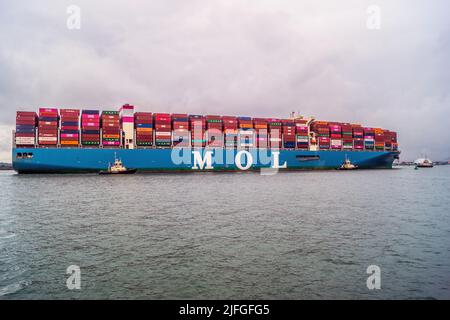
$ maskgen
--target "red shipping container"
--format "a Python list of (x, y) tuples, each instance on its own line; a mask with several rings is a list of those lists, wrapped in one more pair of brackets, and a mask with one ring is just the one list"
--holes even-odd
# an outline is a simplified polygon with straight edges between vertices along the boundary
[(174, 121), (173, 128), (174, 130), (181, 129), (189, 130), (189, 124), (187, 123), (175, 123)]
[(39, 134), (52, 134), (57, 135), (57, 133), (58, 131), (54, 129), (40, 129), (38, 130)]
[(75, 114), (79, 115), (80, 114), (80, 110), (78, 109), (60, 109), (59, 111), (60, 113)]
[(172, 116), (171, 114), (172, 118), (187, 118), (190, 116), (187, 114), (172, 114)]
[(155, 116), (154, 121), (155, 119), (155, 124), (156, 122), (161, 123), (169, 123), (171, 122), (171, 118), (170, 117), (160, 116)]
[(135, 126), (138, 127), (137, 125), (140, 124), (153, 124), (153, 121), (151, 120), (136, 120), (135, 122)]
[(16, 120), (30, 120), (34, 121), (38, 118), (36, 114), (32, 115), (22, 115), (18, 114), (17, 116), (16, 114)]
[(41, 113), (40, 112), (39, 117), (54, 118), (58, 118), (58, 114), (46, 113)]
[(81, 129), (77, 126), (63, 126), (62, 125), (61, 130), (78, 130)]
[(168, 113), (154, 113), (153, 115), (156, 117), (169, 117), (172, 116)]
[(75, 117), (62, 117), (60, 118), (61, 122), (77, 122), (77, 123), (79, 122), (79, 118)]
[(101, 136), (98, 134), (82, 134), (83, 137), (95, 138), (99, 138)]
[(151, 113), (141, 112), (137, 112), (134, 114), (135, 118), (153, 118), (153, 114)]
[(36, 112), (22, 111), (17, 111), (16, 114), (17, 117), (21, 116), (30, 117), (37, 117), (37, 113)]
[(161, 131), (171, 131), (171, 125), (169, 124), (156, 124), (155, 127), (156, 130)]
[(118, 123), (107, 122), (103, 122), (102, 127), (115, 127), (120, 128), (120, 124)]
[(35, 134), (33, 133), (16, 133), (15, 136), (18, 137), (35, 137)]
[(32, 121), (28, 121), (18, 120), (16, 121), (16, 125), (23, 125), (36, 126), (36, 121), (30, 120)]

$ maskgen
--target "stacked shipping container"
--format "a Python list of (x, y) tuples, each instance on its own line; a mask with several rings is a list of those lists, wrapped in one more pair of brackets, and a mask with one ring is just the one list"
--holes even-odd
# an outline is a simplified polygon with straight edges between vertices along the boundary
[(159, 147), (171, 147), (171, 142), (172, 132), (171, 115), (166, 113), (154, 113), (155, 133), (155, 145)]
[(207, 115), (206, 117), (207, 133), (207, 145), (211, 147), (223, 147), (224, 143), (223, 132), (223, 120), (221, 116), (211, 115)]
[(307, 120), (301, 119), (297, 119), (293, 122), (295, 122), (296, 130), (296, 145), (298, 149), (302, 149), (305, 150), (309, 149), (309, 131), (307, 123)]
[(338, 123), (332, 123), (329, 125), (330, 133), (330, 145), (332, 150), (341, 150), (342, 148), (342, 128), (340, 124)]
[(395, 132), (390, 132), (391, 139), (392, 143), (392, 149), (393, 151), (397, 151), (398, 150), (397, 133)]
[(375, 145), (375, 149), (380, 151), (383, 150), (384, 150), (385, 143), (384, 138), (384, 130), (377, 128), (375, 128), (374, 131), (374, 137)]
[(206, 120), (203, 116), (199, 115), (190, 115), (189, 118), (191, 133), (191, 146), (194, 147), (205, 147), (206, 145)]
[(63, 147), (77, 147), (79, 144), (79, 140), (80, 128), (79, 123), (80, 111), (75, 109), (61, 109), (60, 112), (60, 145)]
[(326, 150), (330, 149), (330, 133), (329, 122), (317, 121), (311, 125), (312, 130), (315, 131), (318, 138), (318, 143), (320, 151), (321, 150)]
[(190, 146), (190, 141), (189, 120), (189, 116), (186, 114), (172, 114), (173, 138), (172, 136), (173, 145), (180, 147), (186, 147)]
[(296, 126), (294, 121), (292, 120), (282, 120), (283, 126), (283, 147), (286, 149), (294, 149), (296, 144)]
[(15, 142), (16, 146), (21, 147), (28, 147), (36, 145), (36, 134), (37, 114), (34, 112), (28, 112), (18, 111), (16, 114), (16, 121)]
[(364, 148), (367, 150), (374, 150), (375, 140), (374, 141), (375, 133), (373, 129), (374, 128), (366, 128), (368, 127), (364, 128)]
[(384, 147), (386, 151), (391, 151), (392, 149), (392, 143), (391, 136), (391, 132), (385, 129), (383, 137), (384, 143)]
[(357, 125), (352, 125), (353, 135), (353, 148), (356, 150), (364, 150), (364, 130), (361, 126)]
[(352, 150), (353, 148), (353, 136), (352, 125), (348, 123), (343, 123), (341, 124), (342, 138), (342, 149), (347, 150)]
[(98, 110), (83, 110), (81, 118), (81, 144), (85, 146), (100, 146), (100, 114)]
[(153, 145), (153, 117), (152, 113), (146, 112), (139, 112), (134, 114), (134, 121), (136, 132), (136, 145), (142, 147), (148, 147)]
[(52, 108), (40, 108), (39, 111), (38, 144), (48, 146), (56, 146), (58, 143), (58, 123), (59, 119), (58, 114), (58, 109)]
[(268, 119), (267, 122), (268, 122), (269, 134), (269, 146), (270, 148), (279, 149), (282, 147), (282, 121), (279, 119)]
[(267, 119), (261, 118), (254, 118), (253, 121), (254, 130), (255, 130), (256, 147), (261, 148), (267, 148), (268, 146), (268, 126)]
[(103, 111), (101, 116), (102, 134), (102, 143), (103, 147), (116, 147), (120, 146), (121, 129), (119, 113), (118, 111)]
[(253, 122), (251, 117), (238, 117), (238, 125), (239, 129), (238, 134), (238, 147), (242, 148), (253, 147), (255, 146), (254, 142), (255, 138), (255, 133), (253, 127)]
[(229, 148), (233, 148), (237, 147), (237, 132), (238, 124), (237, 117), (231, 116), (224, 116), (222, 117), (223, 123), (223, 129), (224, 135), (225, 147)]

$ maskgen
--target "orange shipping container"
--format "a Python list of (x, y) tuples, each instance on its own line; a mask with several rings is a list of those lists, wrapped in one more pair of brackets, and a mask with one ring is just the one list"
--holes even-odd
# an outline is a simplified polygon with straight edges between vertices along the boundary
[(139, 132), (151, 132), (154, 130), (151, 128), (137, 128), (136, 131)]
[(74, 140), (72, 141), (62, 140), (60, 142), (61, 145), (78, 145), (79, 143), (77, 139), (76, 141)]

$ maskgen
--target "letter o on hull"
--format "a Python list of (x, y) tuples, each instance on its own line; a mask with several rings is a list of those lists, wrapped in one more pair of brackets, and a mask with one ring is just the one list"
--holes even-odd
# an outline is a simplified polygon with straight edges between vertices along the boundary
[[(235, 163), (237, 167), (241, 170), (248, 170), (253, 164), (253, 158), (250, 152), (249, 152), (245, 150), (242, 150), (238, 152), (235, 157)], [(242, 155), (246, 155), (247, 161), (245, 166), (242, 165)]]

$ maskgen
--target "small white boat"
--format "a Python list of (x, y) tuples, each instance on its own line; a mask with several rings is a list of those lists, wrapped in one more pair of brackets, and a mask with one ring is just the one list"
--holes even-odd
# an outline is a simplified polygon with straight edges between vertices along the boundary
[(416, 164), (416, 168), (432, 168), (434, 166), (432, 161), (430, 159), (426, 158), (420, 158), (422, 159), (417, 159), (414, 163)]

